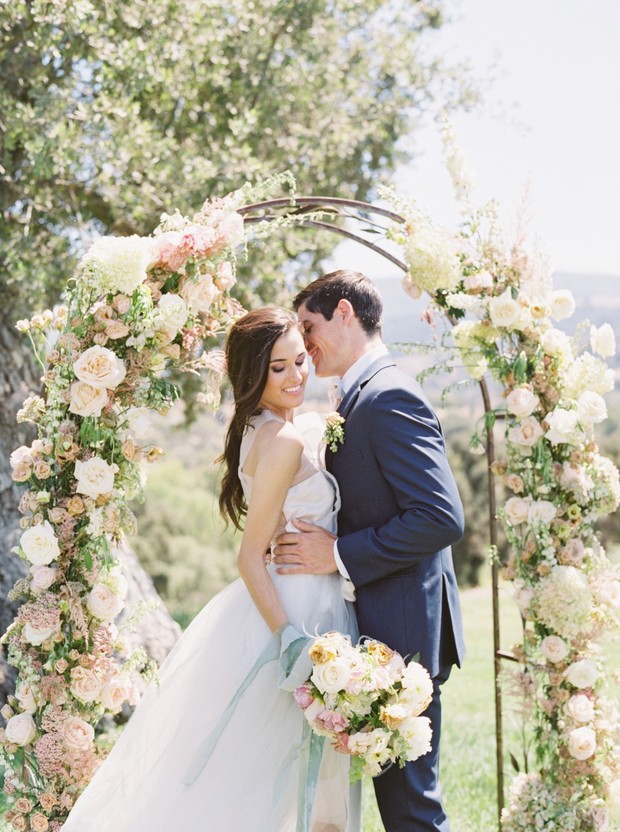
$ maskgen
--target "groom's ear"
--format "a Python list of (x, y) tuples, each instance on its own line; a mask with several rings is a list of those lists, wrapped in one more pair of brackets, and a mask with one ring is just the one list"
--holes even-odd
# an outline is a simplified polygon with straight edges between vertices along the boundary
[(343, 325), (348, 325), (356, 319), (356, 315), (351, 303), (347, 299), (341, 298), (338, 303), (334, 311), (334, 315), (342, 319)]

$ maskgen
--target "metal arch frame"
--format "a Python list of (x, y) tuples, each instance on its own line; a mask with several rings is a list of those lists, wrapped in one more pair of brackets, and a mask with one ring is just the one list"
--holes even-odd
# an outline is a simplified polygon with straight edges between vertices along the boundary
[[(281, 216), (296, 217), (295, 224), (300, 227), (308, 227), (328, 231), (363, 245), (388, 260), (403, 272), (407, 272), (406, 264), (385, 250), (361, 236), (330, 222), (310, 216), (303, 220), (304, 215), (312, 211), (319, 212), (323, 209), (329, 209), (335, 219), (348, 219), (362, 221), (365, 214), (383, 217), (395, 223), (406, 224), (405, 218), (396, 213), (362, 201), (331, 197), (320, 197), (296, 196), (292, 198), (274, 199), (245, 205), (236, 210), (244, 217), (244, 224), (255, 224), (274, 221)], [(497, 813), (499, 830), (501, 827), (501, 814), (504, 803), (503, 741), (502, 718), (502, 694), (499, 680), (502, 659), (516, 660), (512, 654), (501, 649), (500, 640), (499, 595), (499, 563), (495, 553), (491, 562), (492, 582), (495, 715), (496, 735)], [(495, 478), (491, 467), (495, 459), (495, 446), (493, 422), (485, 419), (487, 470), (489, 539), (492, 552), (496, 553), (498, 540), (496, 515), (497, 505)], [(493, 412), (490, 394), (486, 381), (482, 379), (478, 382), (481, 392), (485, 415)]]

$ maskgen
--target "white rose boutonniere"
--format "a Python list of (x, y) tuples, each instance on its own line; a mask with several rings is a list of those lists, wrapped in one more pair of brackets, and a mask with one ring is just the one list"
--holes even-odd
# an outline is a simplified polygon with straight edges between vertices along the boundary
[(343, 427), (345, 420), (338, 412), (334, 411), (327, 414), (326, 421), (326, 426), (323, 439), (327, 447), (334, 453), (338, 452), (338, 447), (344, 443), (345, 439), (344, 429)]

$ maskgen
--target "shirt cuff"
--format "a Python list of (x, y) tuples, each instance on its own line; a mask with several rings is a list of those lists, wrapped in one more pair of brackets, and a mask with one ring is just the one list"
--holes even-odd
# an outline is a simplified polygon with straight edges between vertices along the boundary
[(338, 552), (337, 539), (335, 539), (333, 547), (333, 553), (336, 564), (341, 577), (341, 588), (344, 599), (350, 601), (355, 601), (356, 597), (355, 588), (353, 583), (350, 578), (349, 574)]

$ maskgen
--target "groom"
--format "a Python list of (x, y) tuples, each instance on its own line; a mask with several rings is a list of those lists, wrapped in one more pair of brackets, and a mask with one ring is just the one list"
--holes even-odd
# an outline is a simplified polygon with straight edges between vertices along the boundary
[(384, 642), (407, 658), (418, 657), (434, 679), (434, 698), (426, 713), (433, 726), (432, 751), (401, 769), (394, 765), (373, 781), (378, 804), (386, 832), (448, 832), (449, 824), (441, 803), (438, 775), (441, 717), (440, 688), (456, 662), (460, 667), (464, 652), (460, 607), (450, 547), (463, 533), (463, 509), (446, 456), (440, 424), (417, 383), (396, 367), (381, 339), (382, 301), (371, 280), (357, 272), (342, 270), (327, 274), (310, 283), (294, 300), (308, 351), (319, 377), (339, 376), (344, 392), (339, 411), (344, 418), (344, 441), (335, 452), (326, 451), (326, 465), (339, 483), (342, 503), (338, 519), (338, 537), (303, 521), (294, 523), (301, 532), (280, 534), (273, 554), (282, 574), (339, 572), (351, 581), (356, 593), (356, 610), (360, 633)]

